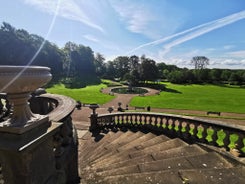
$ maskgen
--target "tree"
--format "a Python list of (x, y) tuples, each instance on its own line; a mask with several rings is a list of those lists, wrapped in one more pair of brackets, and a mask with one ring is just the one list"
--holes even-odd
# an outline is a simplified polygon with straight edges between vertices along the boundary
[(222, 70), (220, 69), (212, 69), (210, 72), (210, 79), (211, 77), (212, 81), (216, 81), (217, 82), (221, 80), (221, 78)]
[(130, 64), (129, 57), (125, 56), (120, 56), (116, 58), (113, 61), (114, 66), (115, 70), (116, 78), (118, 78), (122, 79), (124, 75), (130, 72)]
[(76, 77), (80, 78), (86, 75), (92, 76), (90, 75), (95, 75), (94, 57), (92, 49), (89, 47), (84, 46), (80, 44), (78, 45), (74, 43), (70, 42), (69, 42), (65, 44), (64, 51), (66, 54), (66, 66), (68, 70), (69, 68), (69, 76), (72, 77)]
[(58, 79), (62, 73), (63, 62), (64, 56), (61, 50), (55, 45), (46, 40), (46, 41), (41, 37), (33, 34), (29, 34), (26, 30), (22, 29), (16, 29), (7, 23), (3, 22), (0, 31), (0, 64), (5, 65), (37, 65), (50, 67), (52, 72), (53, 77), (53, 81)]
[(157, 79), (158, 79), (159, 75), (158, 73), (158, 69), (156, 65), (156, 62), (153, 60), (148, 58), (142, 57), (141, 58), (141, 79), (144, 81), (148, 80), (153, 81)]
[(101, 77), (103, 77), (105, 75), (106, 69), (105, 62), (104, 64), (105, 59), (103, 55), (99, 53), (97, 53), (95, 54), (94, 63), (96, 71), (96, 74)]
[(222, 80), (224, 81), (228, 81), (231, 74), (231, 71), (226, 69), (224, 70), (222, 70), (221, 77)]
[(199, 69), (205, 69), (206, 67), (209, 63), (209, 59), (207, 57), (203, 56), (196, 56), (192, 58), (191, 63), (192, 64), (194, 65), (196, 70)]
[(113, 61), (108, 61), (106, 64), (106, 71), (105, 78), (113, 80), (116, 78), (116, 72), (115, 67)]

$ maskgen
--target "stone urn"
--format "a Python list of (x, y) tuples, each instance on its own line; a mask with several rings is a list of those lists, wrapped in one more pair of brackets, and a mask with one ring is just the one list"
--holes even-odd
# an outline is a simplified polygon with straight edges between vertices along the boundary
[(0, 68), (0, 93), (7, 93), (7, 98), (12, 106), (13, 112), (8, 120), (1, 123), (0, 124), (1, 131), (6, 129), (6, 132), (16, 129), (19, 134), (24, 130), (30, 129), (32, 127), (44, 122), (48, 122), (48, 118), (49, 117), (37, 114), (33, 114), (30, 109), (28, 101), (30, 97), (30, 94), (38, 88), (43, 86), (51, 80), (52, 76), (50, 72), (50, 68), (45, 67), (33, 66), (6, 66), (2, 65)]

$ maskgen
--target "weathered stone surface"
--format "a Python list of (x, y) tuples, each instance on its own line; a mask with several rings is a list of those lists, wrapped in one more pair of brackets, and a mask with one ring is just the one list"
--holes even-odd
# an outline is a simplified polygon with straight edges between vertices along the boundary
[(56, 173), (55, 162), (53, 151), (53, 136), (59, 129), (60, 123), (53, 123), (46, 133), (37, 138), (32, 140), (28, 142), (24, 145), (20, 142), (16, 141), (14, 147), (7, 147), (3, 145), (0, 145), (0, 158), (1, 158), (0, 162), (2, 166), (2, 172), (4, 177), (4, 181), (10, 184), (21, 183), (25, 184), (38, 183), (45, 183), (52, 177), (54, 177), (54, 173)]
[(206, 184), (206, 183), (225, 184), (223, 183), (232, 184), (244, 184), (245, 182), (245, 167), (243, 166), (244, 167), (224, 168), (216, 169), (212, 169), (208, 168), (208, 169), (183, 170), (179, 171), (180, 176), (188, 182), (191, 183)]
[[(86, 165), (80, 166), (82, 183), (114, 183), (121, 183), (125, 184), (138, 183), (166, 183), (170, 184), (197, 183), (226, 183), (226, 181), (239, 184), (244, 182), (245, 178), (244, 173), (244, 167), (238, 162), (227, 159), (218, 153), (206, 151), (196, 144), (190, 145), (179, 139), (170, 139), (164, 136), (159, 136), (147, 133), (139, 132), (121, 132), (120, 132), (106, 133), (102, 140), (95, 143), (87, 139), (89, 143), (86, 148), (87, 154)], [(92, 149), (88, 148), (91, 144)], [(220, 177), (221, 175), (225, 177)]]

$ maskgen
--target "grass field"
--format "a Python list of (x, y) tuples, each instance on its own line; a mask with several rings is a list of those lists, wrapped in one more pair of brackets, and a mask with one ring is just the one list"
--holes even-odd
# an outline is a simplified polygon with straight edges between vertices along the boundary
[(104, 84), (89, 86), (88, 86), (84, 88), (75, 89), (71, 89), (65, 88), (66, 87), (62, 84), (57, 84), (52, 87), (47, 89), (47, 91), (48, 93), (59, 94), (63, 95), (68, 96), (76, 100), (78, 100), (82, 102), (83, 103), (94, 103), (103, 104), (113, 99), (114, 97), (100, 92), (100, 89), (103, 88), (108, 87)]
[[(209, 85), (179, 85), (168, 83), (164, 83), (166, 86), (168, 92), (164, 91), (160, 93), (160, 95), (141, 97), (135, 97), (131, 102), (130, 106), (150, 106), (154, 108), (185, 109), (190, 110), (216, 111), (221, 112), (226, 112), (245, 113), (245, 89), (237, 87)], [(115, 97), (108, 95), (100, 93), (100, 89), (107, 87), (106, 84), (103, 84), (91, 86), (87, 86), (86, 88), (75, 89), (71, 89), (65, 88), (64, 84), (58, 84), (46, 90), (50, 93), (53, 93), (65, 95), (70, 97), (76, 100), (80, 100), (82, 103), (94, 103), (103, 104), (113, 99)], [(110, 80), (105, 82), (110, 83)]]
[(168, 92), (163, 91), (159, 95), (153, 96), (139, 97), (135, 97), (131, 102), (130, 106), (150, 106), (156, 108), (184, 109), (193, 110), (213, 111), (224, 112), (228, 112), (245, 113), (245, 89), (237, 87), (209, 85), (178, 85), (169, 83), (165, 83)]

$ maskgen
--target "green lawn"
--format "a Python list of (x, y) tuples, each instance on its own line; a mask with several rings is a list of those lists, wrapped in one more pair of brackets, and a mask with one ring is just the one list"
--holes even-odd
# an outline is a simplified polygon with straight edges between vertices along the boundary
[(245, 89), (237, 87), (228, 87), (212, 85), (179, 85), (168, 83), (164, 83), (166, 86), (169, 92), (162, 91), (159, 95), (153, 96), (139, 97), (135, 97), (131, 102), (130, 106), (149, 106), (157, 108), (184, 109), (209, 111), (228, 112), (245, 113)]
[(59, 94), (63, 95), (68, 96), (76, 100), (78, 100), (82, 102), (83, 103), (92, 103), (103, 104), (113, 99), (114, 97), (100, 92), (100, 89), (103, 88), (108, 87), (104, 84), (88, 86), (84, 88), (74, 89), (64, 88), (66, 87), (62, 84), (57, 84), (52, 87), (47, 89), (47, 91), (48, 93)]

